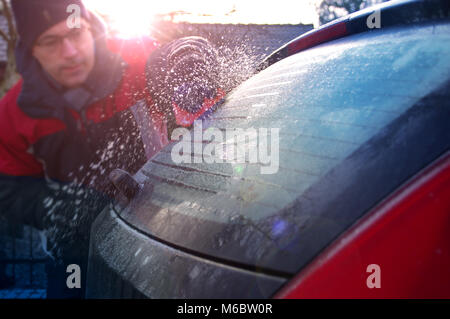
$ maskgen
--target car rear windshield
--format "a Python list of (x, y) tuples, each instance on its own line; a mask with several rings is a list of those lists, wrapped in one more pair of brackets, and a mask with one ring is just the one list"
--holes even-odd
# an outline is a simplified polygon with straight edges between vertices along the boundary
[[(188, 162), (173, 160), (180, 148), (180, 142), (173, 142), (147, 163), (136, 176), (148, 186), (120, 215), (146, 233), (167, 243), (224, 262), (285, 276), (297, 271), (354, 222), (416, 173), (449, 148), (449, 126), (450, 122), (448, 84), (450, 77), (450, 25), (440, 23), (378, 30), (352, 36), (325, 44), (284, 59), (249, 79), (230, 94), (224, 104), (190, 133), (193, 141)], [(257, 151), (257, 162), (248, 153), (244, 159), (227, 155), (227, 146), (232, 144), (239, 148), (227, 133), (236, 131), (240, 127), (247, 135), (245, 149)], [(225, 147), (224, 154), (212, 154), (217, 158), (223, 159), (226, 163), (208, 163), (205, 147), (219, 144)], [(210, 139), (205, 140), (205, 132), (210, 132)], [(215, 143), (209, 144), (212, 133)]]

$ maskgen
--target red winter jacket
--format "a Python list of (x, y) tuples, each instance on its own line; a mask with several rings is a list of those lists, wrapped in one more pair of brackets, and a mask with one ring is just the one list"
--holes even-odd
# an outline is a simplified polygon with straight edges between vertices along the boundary
[[(33, 176), (45, 174), (43, 166), (33, 151), (33, 146), (40, 141), (60, 132), (67, 130), (67, 124), (57, 118), (33, 118), (24, 113), (17, 103), (18, 98), (22, 88), (22, 80), (12, 88), (0, 102), (0, 173), (5, 175), (18, 176)], [(134, 40), (129, 41), (114, 39), (108, 43), (111, 51), (118, 52), (128, 65), (124, 73), (120, 84), (110, 97), (94, 103), (86, 108), (86, 120), (95, 123), (105, 123), (118, 113), (128, 110), (140, 101), (144, 101), (148, 110), (148, 121), (152, 121), (155, 127), (154, 141), (159, 143), (155, 148), (147, 152), (147, 158), (168, 142), (166, 125), (164, 115), (153, 109), (152, 99), (146, 88), (145, 66), (151, 52), (157, 48), (157, 44), (150, 40), (143, 42)], [(80, 114), (71, 110), (71, 114), (76, 121), (79, 129), (85, 134), (85, 128)]]
[[(172, 91), (164, 88), (172, 80), (163, 74), (172, 55), (177, 55), (177, 61), (189, 61), (178, 56), (189, 54), (189, 47), (194, 47), (194, 52), (205, 51), (210, 55), (211, 50), (205, 40), (198, 38), (187, 38), (161, 48), (151, 39), (129, 40), (110, 39), (107, 44), (108, 51), (119, 55), (119, 60), (102, 64), (100, 55), (96, 61), (97, 67), (108, 71), (112, 76), (119, 74), (116, 81), (107, 77), (95, 79), (94, 85), (100, 87), (114, 87), (111, 92), (100, 92), (104, 96), (78, 111), (63, 105), (59, 96), (50, 94), (39, 94), (39, 80), (21, 81), (14, 86), (0, 102), (0, 214), (18, 222), (30, 224), (38, 228), (47, 227), (43, 224), (44, 216), (56, 202), (66, 204), (65, 211), (75, 211), (74, 204), (77, 200), (67, 199), (67, 192), (55, 194), (54, 187), (49, 187), (49, 180), (86, 186), (110, 196), (112, 188), (107, 174), (117, 167), (135, 173), (151, 157), (168, 143), (168, 125), (182, 124), (186, 118), (190, 123), (204, 111), (223, 98), (223, 91), (213, 90), (216, 94), (205, 99), (204, 107), (191, 112), (177, 107), (165, 94)], [(55, 201), (62, 196), (68, 200)], [(173, 107), (176, 112), (165, 112)], [(29, 74), (28, 80), (36, 74)], [(34, 92), (38, 97), (28, 92)]]

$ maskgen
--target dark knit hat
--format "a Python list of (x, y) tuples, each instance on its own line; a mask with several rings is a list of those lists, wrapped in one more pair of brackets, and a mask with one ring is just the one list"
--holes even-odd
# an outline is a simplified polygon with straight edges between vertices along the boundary
[(80, 15), (85, 18), (88, 18), (88, 13), (81, 0), (12, 0), (11, 2), (18, 32), (21, 41), (29, 48), (31, 48), (38, 37), (51, 27), (69, 18), (74, 12), (67, 12), (68, 6), (74, 4), (79, 6), (81, 10)]

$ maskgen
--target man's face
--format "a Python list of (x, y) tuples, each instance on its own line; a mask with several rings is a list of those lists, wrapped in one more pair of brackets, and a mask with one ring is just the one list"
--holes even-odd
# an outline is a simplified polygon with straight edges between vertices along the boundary
[(65, 87), (72, 88), (79, 86), (85, 82), (94, 66), (95, 58), (94, 39), (87, 22), (83, 19), (81, 24), (81, 28), (69, 28), (65, 21), (60, 22), (47, 30), (36, 41), (32, 51), (34, 56), (39, 62), (42, 67), (52, 78)]

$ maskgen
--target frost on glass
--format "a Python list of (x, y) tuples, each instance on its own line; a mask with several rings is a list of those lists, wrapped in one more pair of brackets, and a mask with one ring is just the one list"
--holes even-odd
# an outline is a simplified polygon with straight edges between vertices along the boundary
[[(153, 208), (147, 212), (154, 216), (170, 211), (203, 219), (228, 223), (234, 218), (240, 218), (252, 223), (275, 214), (295, 199), (301, 197), (306, 190), (349, 155), (450, 77), (450, 28), (444, 24), (404, 29), (388, 29), (352, 36), (317, 47), (284, 59), (251, 78), (232, 92), (223, 106), (209, 118), (203, 120), (203, 130), (213, 127), (221, 129), (232, 128), (280, 128), (279, 157), (280, 168), (276, 174), (261, 175), (258, 164), (208, 164), (204, 163), (176, 164), (172, 162), (170, 154), (173, 144), (155, 156), (140, 172), (155, 186), (146, 203)], [(281, 224), (274, 233), (281, 233), (283, 228)]]

